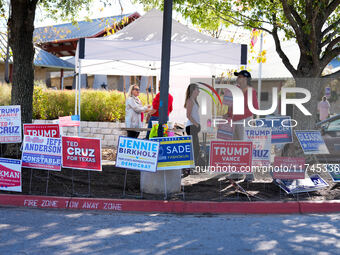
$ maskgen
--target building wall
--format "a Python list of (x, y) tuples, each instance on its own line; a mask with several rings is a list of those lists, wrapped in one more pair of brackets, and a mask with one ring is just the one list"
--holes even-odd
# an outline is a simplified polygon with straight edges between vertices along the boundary
[[(34, 80), (36, 81), (40, 81), (46, 83), (47, 73), (48, 75), (48, 69), (43, 67), (35, 67), (34, 70)], [(5, 65), (4, 63), (0, 63), (0, 83), (4, 83), (5, 81)]]

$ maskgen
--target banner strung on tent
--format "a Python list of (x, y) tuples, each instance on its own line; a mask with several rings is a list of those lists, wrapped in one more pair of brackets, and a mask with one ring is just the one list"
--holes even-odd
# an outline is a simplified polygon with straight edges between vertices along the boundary
[(252, 142), (227, 141), (211, 141), (210, 148), (210, 167), (210, 171), (223, 172), (239, 172), (250, 173), (252, 164)]
[(157, 170), (169, 170), (187, 168), (195, 167), (193, 153), (192, 140), (192, 136), (181, 136), (177, 137), (164, 137), (152, 138), (151, 141), (159, 142), (160, 145), (159, 150), (158, 162), (157, 166)]
[(13, 105), (9, 106), (0, 106), (0, 143), (19, 143), (22, 141), (21, 130), (21, 109), (20, 105)]
[(21, 170), (21, 161), (19, 160), (14, 159), (0, 158), (0, 190), (9, 191), (22, 192)]
[(23, 150), (22, 155), (22, 167), (56, 171), (61, 171), (61, 165), (62, 163), (61, 158), (62, 154), (61, 147), (61, 138), (40, 137), (34, 136), (24, 136)]
[(275, 157), (274, 160), (274, 164), (273, 179), (305, 179), (305, 158), (301, 157)]
[(301, 180), (284, 180), (276, 179), (276, 183), (287, 193), (292, 194), (315, 191), (323, 188), (328, 187), (328, 184), (318, 175), (316, 174)]
[(329, 154), (328, 148), (327, 147), (321, 135), (320, 131), (295, 131), (295, 133), (304, 152), (304, 154)]
[(340, 182), (340, 164), (327, 164), (327, 169), (334, 183), (335, 182)]
[(64, 137), (63, 135), (62, 140), (62, 166), (66, 168), (72, 168), (76, 169), (98, 171), (102, 171), (101, 158), (101, 140), (97, 138), (91, 138), (69, 137)]
[(23, 125), (24, 131), (24, 135), (33, 136), (47, 137), (56, 138), (60, 138), (60, 134), (59, 125), (57, 124), (25, 124)]
[(271, 147), (271, 129), (267, 128), (266, 128), (245, 127), (244, 131), (246, 140), (252, 142), (253, 146), (252, 165), (257, 166), (265, 166), (270, 165)]
[(120, 136), (119, 138), (118, 145), (116, 161), (116, 166), (118, 167), (135, 170), (154, 172), (156, 172), (158, 159), (159, 149), (160, 146), (158, 142), (150, 140), (144, 140), (131, 138)]
[(285, 116), (281, 117), (269, 118), (257, 119), (255, 124), (259, 127), (261, 127), (266, 128), (264, 127), (270, 128), (272, 132), (271, 135), (271, 140), (272, 144), (280, 144), (289, 143), (293, 142), (292, 127), (292, 122), (290, 117), (288, 116)]

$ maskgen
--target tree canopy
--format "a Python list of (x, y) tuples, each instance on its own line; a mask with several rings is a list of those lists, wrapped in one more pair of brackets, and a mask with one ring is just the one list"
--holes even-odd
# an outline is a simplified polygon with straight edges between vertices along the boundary
[[(286, 67), (294, 77), (320, 77), (323, 70), (331, 60), (340, 55), (340, 0), (233, 0), (229, 1), (221, 0), (174, 0), (174, 9), (185, 17), (190, 19), (192, 23), (207, 29), (216, 29), (221, 22), (227, 26), (231, 24), (237, 26), (259, 29), (265, 31), (271, 35), (275, 42), (276, 50)], [(289, 39), (295, 39), (300, 49), (300, 61), (296, 69), (292, 64), (282, 49), (281, 42), (282, 38)], [(137, 2), (144, 4), (146, 8), (162, 8), (163, 4), (163, 0), (133, 0)], [(331, 76), (340, 75), (339, 72)]]

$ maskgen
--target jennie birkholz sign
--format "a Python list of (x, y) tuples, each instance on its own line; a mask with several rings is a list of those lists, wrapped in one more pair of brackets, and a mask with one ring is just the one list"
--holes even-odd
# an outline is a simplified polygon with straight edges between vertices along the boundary
[(210, 171), (223, 172), (236, 172), (251, 173), (252, 159), (252, 142), (228, 141), (211, 141), (210, 148)]
[(187, 168), (195, 167), (193, 158), (192, 140), (192, 136), (182, 136), (178, 137), (163, 137), (153, 138), (150, 140), (159, 142), (160, 145), (158, 159), (157, 170), (169, 170)]
[(327, 147), (321, 135), (320, 131), (295, 131), (295, 133), (304, 152), (304, 154), (329, 154), (328, 148)]
[(21, 171), (21, 161), (19, 160), (3, 158), (0, 158), (0, 190), (22, 192)]
[(44, 169), (46, 170), (61, 171), (61, 165), (62, 163), (61, 158), (62, 154), (61, 147), (61, 139), (59, 138), (42, 137), (34, 136), (24, 136), (23, 150), (22, 155), (22, 167), (29, 168)]
[(154, 172), (156, 172), (157, 168), (158, 156), (160, 146), (158, 142), (150, 140), (144, 140), (131, 138), (120, 136), (119, 138), (118, 145), (116, 163), (117, 168), (118, 167), (136, 170)]
[(272, 129), (268, 128), (244, 127), (246, 128), (244, 129), (246, 141), (249, 141), (253, 143), (253, 150), (252, 165), (259, 166), (268, 165), (270, 164), (271, 148), (271, 130)]
[(0, 106), (0, 143), (19, 143), (22, 141), (21, 130), (21, 110), (20, 105), (13, 105), (9, 106)]
[(102, 171), (101, 158), (101, 140), (96, 138), (91, 138), (69, 137), (62, 137), (62, 149), (63, 153), (62, 160), (62, 166), (66, 168), (72, 168), (76, 169), (98, 171)]
[(23, 125), (24, 131), (24, 135), (34, 136), (49, 137), (56, 138), (60, 138), (59, 124), (25, 124)]

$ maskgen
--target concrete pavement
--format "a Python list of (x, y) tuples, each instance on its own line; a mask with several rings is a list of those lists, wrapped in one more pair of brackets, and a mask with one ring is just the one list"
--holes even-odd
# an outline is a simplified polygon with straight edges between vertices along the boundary
[(285, 215), (185, 215), (117, 213), (113, 212), (50, 210), (0, 207), (0, 254), (123, 254), (217, 254), (323, 254), (339, 254), (340, 248), (340, 214)]

